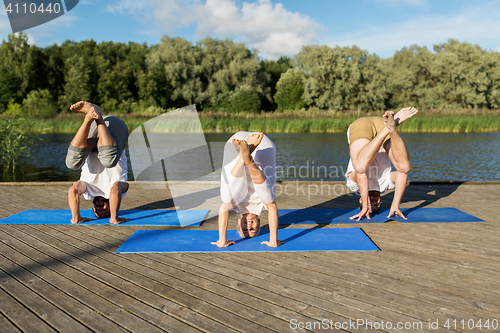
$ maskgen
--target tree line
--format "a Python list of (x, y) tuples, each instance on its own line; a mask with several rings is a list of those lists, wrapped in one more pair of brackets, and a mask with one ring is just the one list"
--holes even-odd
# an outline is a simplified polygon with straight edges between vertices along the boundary
[(392, 57), (384, 59), (355, 47), (304, 46), (294, 58), (282, 57), (277, 60), (260, 60), (257, 51), (242, 44), (208, 37), (194, 44), (182, 38), (164, 36), (159, 44), (150, 46), (146, 44), (84, 41), (78, 42), (70, 41), (42, 48), (28, 44), (26, 34), (9, 36), (0, 46), (0, 113), (14, 113), (22, 110), (23, 114), (36, 118), (48, 118), (68, 111), (70, 104), (80, 100), (88, 100), (100, 105), (105, 112), (138, 114), (153, 116), (170, 109), (196, 104), (198, 110), (237, 112), (283, 111), (299, 109), (340, 110), (382, 110), (411, 105), (421, 109), (444, 108), (469, 108), (496, 109), (500, 107), (500, 56), (498, 52), (484, 50), (479, 46), (452, 40), (434, 47), (433, 51), (415, 45), (398, 50)]

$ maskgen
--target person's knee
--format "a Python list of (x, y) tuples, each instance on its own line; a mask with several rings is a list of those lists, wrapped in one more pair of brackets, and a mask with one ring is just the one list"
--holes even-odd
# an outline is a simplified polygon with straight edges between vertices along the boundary
[(76, 170), (80, 168), (81, 168), (85, 161), (80, 158), (75, 158), (68, 156), (67, 156), (65, 161), (66, 167), (72, 170)]
[(364, 163), (353, 163), (354, 170), (359, 174), (366, 174), (369, 170), (369, 165)]
[(269, 212), (273, 212), (277, 211), (277, 206), (275, 202), (271, 202), (273, 203), (266, 205), (266, 207), (268, 211)]
[(102, 165), (106, 168), (112, 168), (116, 166), (118, 162), (118, 159), (115, 160), (103, 159), (101, 160), (100, 160)]
[(404, 163), (398, 166), (396, 169), (399, 173), (407, 174), (408, 173), (411, 171), (411, 163), (407, 162), (409, 163)]
[(224, 213), (232, 210), (234, 206), (234, 204), (233, 203), (223, 202), (220, 207), (219, 210), (219, 214), (223, 214)]
[(77, 194), (81, 194), (79, 188), (83, 186), (83, 183), (80, 181), (76, 181), (68, 190), (68, 194), (76, 195)]
[(407, 177), (407, 173), (403, 172), (399, 172), (398, 170), (398, 178), (402, 180), (400, 181), (407, 181), (408, 175)]
[(110, 191), (110, 196), (115, 195), (113, 196), (118, 196), (122, 194), (121, 192), (120, 185), (119, 187), (120, 182), (115, 182), (111, 188)]

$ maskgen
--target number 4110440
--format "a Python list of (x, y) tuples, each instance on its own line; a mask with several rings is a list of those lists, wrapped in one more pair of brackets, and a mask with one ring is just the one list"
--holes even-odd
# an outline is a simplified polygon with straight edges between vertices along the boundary
[(31, 14), (48, 12), (49, 13), (53, 12), (57, 14), (61, 11), (61, 7), (59, 3), (53, 3), (55, 4), (49, 3), (45, 8), (43, 3), (39, 6), (35, 3), (30, 3), (28, 6), (27, 2), (20, 6), (17, 2), (13, 7), (10, 2), (6, 9), (7, 13), (12, 14), (25, 13), (23, 14), (31, 13)]
[(498, 329), (498, 320), (496, 319), (491, 320), (489, 319), (482, 321), (480, 318), (477, 322), (473, 319), (466, 320), (464, 319), (457, 321), (456, 319), (452, 320), (448, 319), (443, 326), (448, 329), (477, 329), (494, 330)]

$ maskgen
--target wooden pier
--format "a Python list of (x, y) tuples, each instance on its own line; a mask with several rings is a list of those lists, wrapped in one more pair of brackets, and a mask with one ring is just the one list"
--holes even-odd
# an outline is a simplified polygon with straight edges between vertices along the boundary
[[(456, 183), (442, 184), (409, 184), (401, 207), (455, 207), (486, 221), (479, 223), (410, 223), (358, 224), (382, 251), (375, 252), (325, 252), (170, 254), (114, 254), (115, 250), (138, 229), (166, 229), (162, 227), (60, 225), (0, 225), (0, 332), (302, 332), (500, 332), (500, 183)], [(70, 183), (0, 183), (0, 219), (27, 209), (67, 209), (67, 193)], [(347, 194), (319, 193), (312, 195), (289, 191), (277, 197), (278, 208), (354, 208), (358, 198)], [(143, 189), (132, 183), (121, 209), (171, 209), (173, 204), (168, 191)], [(217, 229), (216, 217), (212, 217), (196, 229)], [(391, 192), (382, 198), (383, 206), (389, 207), (392, 196)], [(311, 182), (288, 183), (292, 186), (320, 184)], [(324, 228), (341, 228), (347, 225), (328, 225)], [(286, 227), (311, 228), (312, 224)], [(267, 225), (267, 214), (263, 213), (262, 224)], [(230, 229), (235, 229), (235, 219), (231, 218)], [(83, 202), (82, 209), (91, 207), (89, 202)]]

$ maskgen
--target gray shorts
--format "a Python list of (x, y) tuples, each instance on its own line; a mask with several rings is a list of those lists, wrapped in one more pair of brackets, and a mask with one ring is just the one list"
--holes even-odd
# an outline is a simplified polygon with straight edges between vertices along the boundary
[(102, 165), (107, 168), (112, 168), (117, 164), (126, 145), (128, 134), (128, 129), (125, 123), (120, 118), (113, 116), (105, 116), (104, 118), (105, 124), (117, 145), (115, 146), (108, 145), (97, 147), (98, 137), (98, 133), (97, 126), (95, 122), (92, 123), (87, 140), (87, 148), (79, 148), (69, 144), (66, 160), (66, 164), (69, 169), (79, 169), (85, 162), (88, 156), (91, 151), (97, 152), (97, 156)]

